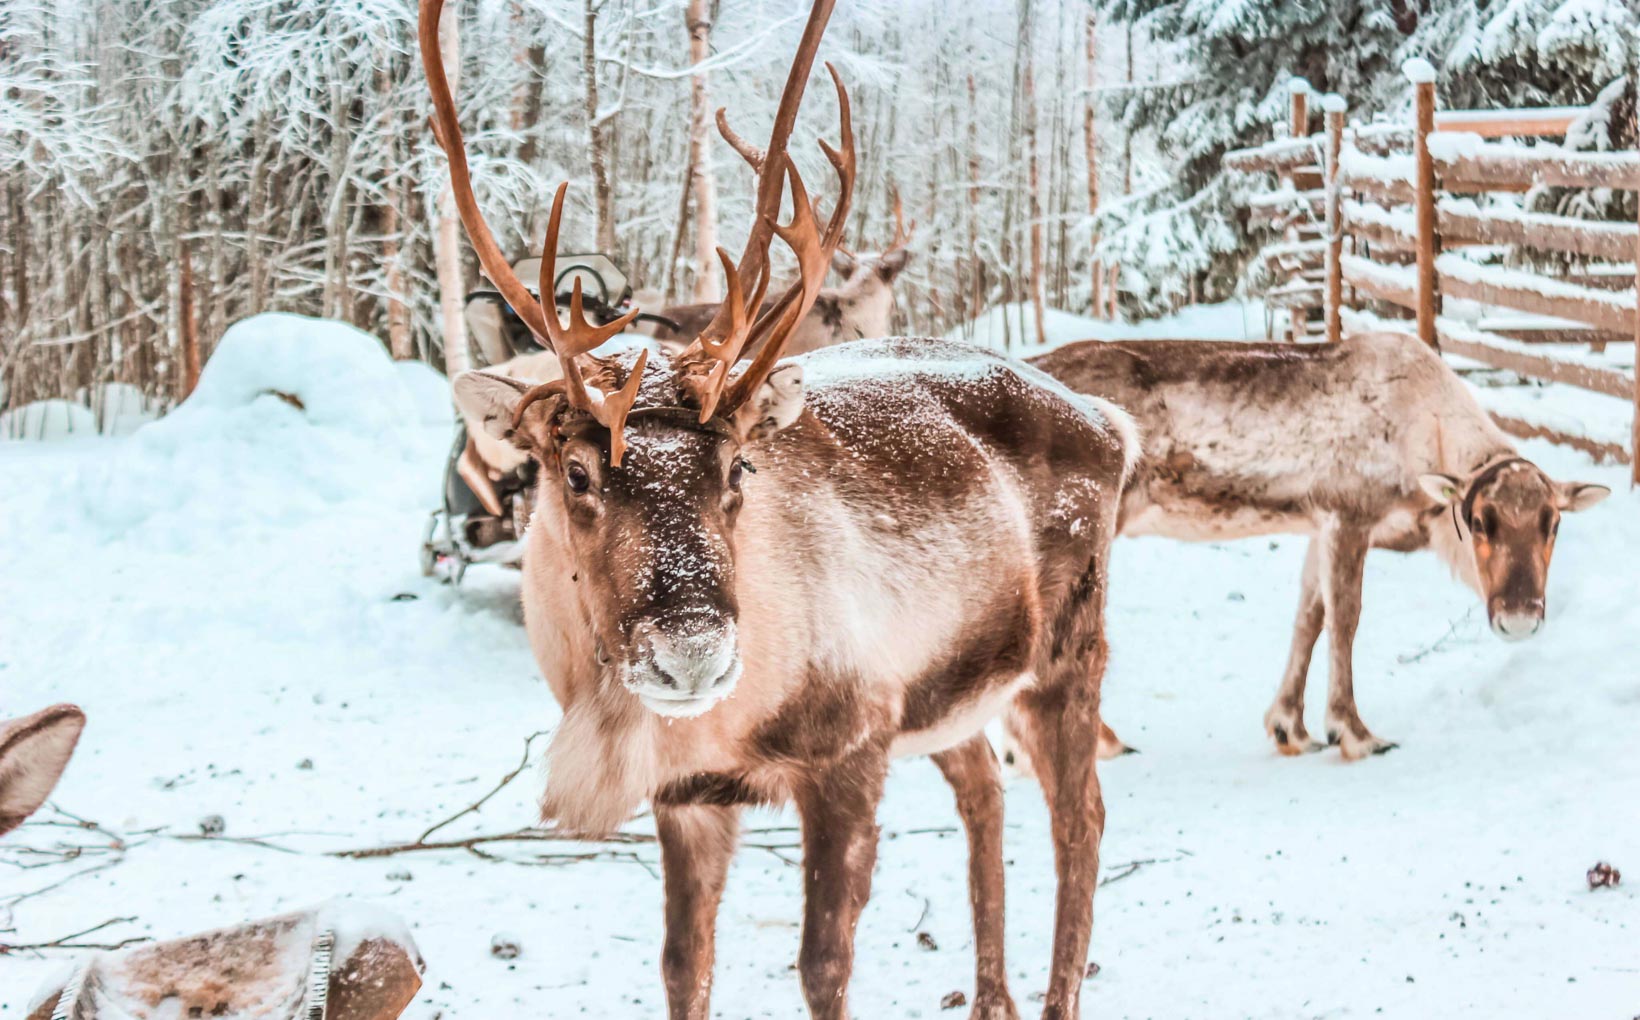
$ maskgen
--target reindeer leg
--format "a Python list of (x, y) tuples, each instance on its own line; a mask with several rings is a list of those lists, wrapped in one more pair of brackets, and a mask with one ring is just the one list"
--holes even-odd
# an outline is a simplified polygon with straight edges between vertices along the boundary
[(1007, 988), (1004, 939), (1004, 873), (1002, 847), (1004, 802), (999, 765), (988, 739), (981, 734), (956, 747), (931, 756), (955, 792), (957, 808), (967, 831), (969, 846), (969, 880), (976, 953), (976, 985), (970, 1020), (1018, 1020), (1018, 1015)]
[(814, 1020), (848, 1020), (847, 989), (852, 969), (854, 935), (859, 918), (869, 896), (879, 834), (875, 818), (889, 762), (884, 747), (859, 751), (801, 784), (796, 793), (804, 850), (805, 914), (798, 964), (805, 997)]
[(1042, 1020), (1077, 1020), (1080, 990), (1084, 979), (1093, 920), (1093, 906), (1105, 812), (1097, 771), (1097, 741), (1088, 738), (1099, 731), (1099, 694), (1107, 657), (1104, 623), (1106, 566), (1102, 559), (1091, 566), (1095, 573), (1076, 631), (1063, 644), (1073, 650), (1039, 670), (1039, 683), (1016, 697), (1022, 740), (1032, 759), (1049, 808), (1057, 876), (1054, 949)]
[(1322, 564), (1325, 575), (1324, 600), (1330, 643), (1330, 670), (1326, 725), (1329, 743), (1339, 745), (1344, 758), (1351, 761), (1393, 749), (1396, 745), (1373, 735), (1359, 717), (1353, 691), (1353, 643), (1360, 617), (1365, 559), (1370, 543), (1370, 528), (1355, 523), (1334, 519), (1324, 526), (1321, 538), (1325, 542)]
[(1315, 537), (1309, 543), (1303, 569), (1300, 598), (1286, 671), (1274, 701), (1264, 718), (1265, 729), (1283, 755), (1295, 755), (1319, 750), (1324, 746), (1309, 737), (1304, 720), (1304, 693), (1314, 647), (1325, 622), (1325, 604), (1320, 583), (1321, 537)]
[(661, 964), (671, 1020), (708, 1020), (712, 978), (716, 917), (729, 866), (738, 840), (739, 813), (737, 808), (697, 804), (657, 805), (655, 811), (665, 884), (665, 938)]

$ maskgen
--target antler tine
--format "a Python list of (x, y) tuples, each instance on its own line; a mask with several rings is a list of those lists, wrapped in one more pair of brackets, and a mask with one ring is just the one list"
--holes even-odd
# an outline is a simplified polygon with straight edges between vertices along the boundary
[(721, 107), (716, 112), (716, 123), (720, 134), (729, 145), (736, 150), (755, 172), (761, 174), (766, 164), (766, 152), (751, 144), (732, 129), (727, 120), (725, 108)]
[(772, 227), (799, 257), (800, 279), (790, 287), (777, 304), (756, 321), (747, 342), (763, 342), (751, 365), (737, 379), (721, 402), (731, 409), (737, 408), (757, 390), (775, 366), (793, 332), (814, 303), (845, 228), (856, 176), (856, 157), (849, 96), (834, 65), (825, 64), (836, 88), (839, 102), (840, 144), (836, 149), (821, 139), (820, 145), (838, 176), (840, 187), (837, 201), (822, 237), (800, 177), (788, 155), (784, 163), (792, 189), (792, 223)]
[(761, 306), (769, 281), (769, 270), (766, 263), (749, 302), (744, 299), (744, 284), (727, 252), (719, 246), (717, 253), (724, 268), (728, 291), (723, 307), (731, 313), (727, 334), (721, 337), (712, 334), (716, 319), (697, 337), (696, 347), (715, 362), (703, 388), (699, 421), (705, 423), (712, 416), (729, 370), (739, 358), (750, 335), (750, 313)]
[(564, 326), (556, 314), (555, 278), (556, 274), (556, 257), (563, 205), (568, 185), (566, 181), (560, 185), (555, 194), (540, 266), (539, 293), (554, 304), (555, 314), (546, 317), (546, 323), (554, 350), (562, 358), (573, 358), (589, 352), (624, 330), (640, 313), (636, 308), (620, 318), (601, 326), (594, 326), (585, 319), (581, 281), (579, 277), (574, 280), (571, 295), (568, 327)]
[(916, 225), (914, 220), (908, 229), (904, 220), (902, 200), (897, 187), (892, 192), (893, 209), (895, 222), (894, 234), (883, 254), (888, 254), (899, 250), (907, 246), (913, 237)]
[(625, 421), (637, 398), (649, 353), (648, 349), (641, 349), (625, 384), (620, 390), (606, 396), (593, 389), (595, 396), (591, 410), (595, 418), (610, 431), (610, 461), (613, 466), (620, 466), (627, 445), (624, 436)]

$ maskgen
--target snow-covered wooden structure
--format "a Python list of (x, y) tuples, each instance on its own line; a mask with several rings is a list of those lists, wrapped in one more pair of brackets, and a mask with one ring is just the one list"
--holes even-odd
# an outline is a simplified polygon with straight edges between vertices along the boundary
[(1309, 132), (1311, 87), (1305, 79), (1294, 78), (1289, 85), (1290, 106), (1287, 124), (1278, 126), (1277, 138), (1265, 145), (1232, 151), (1224, 157), (1225, 167), (1243, 172), (1276, 174), (1278, 187), (1254, 196), (1248, 203), (1250, 223), (1279, 231), (1280, 240), (1263, 248), (1258, 257), (1257, 275), (1269, 284), (1263, 289), (1267, 307), (1287, 310), (1289, 337), (1295, 341), (1315, 337), (1323, 319), (1326, 239), (1325, 228), (1324, 149), (1321, 138)]
[[(1586, 220), (1529, 211), (1502, 196), (1538, 186), (1640, 190), (1640, 152), (1587, 152), (1518, 140), (1562, 137), (1582, 111), (1568, 108), (1437, 112), (1434, 70), (1421, 60), (1407, 65), (1414, 92), (1412, 124), (1346, 128), (1344, 100), (1328, 96), (1322, 134), (1285, 139), (1227, 156), (1231, 169), (1284, 173), (1282, 187), (1253, 201), (1254, 218), (1275, 207), (1288, 219), (1262, 219), (1283, 229), (1312, 215), (1320, 223), (1312, 257), (1324, 268), (1319, 273), (1295, 261), (1290, 282), (1272, 288), (1269, 297), (1277, 301), (1316, 277), (1327, 339), (1338, 340), (1352, 327), (1382, 326), (1383, 317), (1399, 318), (1422, 339), (1449, 354), (1533, 379), (1565, 384), (1640, 405), (1634, 352), (1640, 329), (1640, 223)], [(1519, 435), (1544, 436), (1632, 466), (1640, 484), (1640, 414), (1634, 414), (1628, 437), (1592, 436), (1493, 409), (1501, 425)], [(1518, 267), (1522, 251), (1570, 256), (1571, 272)], [(1288, 258), (1289, 240), (1267, 248), (1264, 258)], [(1302, 179), (1316, 186), (1301, 191), (1287, 183)]]

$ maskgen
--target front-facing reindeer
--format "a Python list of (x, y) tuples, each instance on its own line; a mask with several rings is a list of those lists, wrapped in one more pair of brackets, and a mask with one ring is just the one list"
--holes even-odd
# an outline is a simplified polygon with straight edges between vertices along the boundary
[[(744, 805), (795, 801), (802, 823), (806, 911), (798, 966), (813, 1016), (846, 1018), (855, 926), (868, 896), (877, 843), (876, 811), (892, 756), (929, 753), (952, 784), (969, 837), (977, 964), (974, 1017), (1015, 1018), (1003, 960), (1002, 800), (998, 767), (982, 727), (1012, 703), (1049, 803), (1059, 883), (1046, 1018), (1078, 1015), (1104, 813), (1095, 768), (1106, 570), (1118, 499), (1137, 444), (1124, 414), (991, 353), (932, 340), (865, 340), (780, 363), (794, 328), (811, 306), (840, 239), (856, 170), (847, 94), (838, 83), (842, 144), (825, 150), (842, 188), (822, 229), (785, 148), (832, 2), (816, 2), (783, 93), (758, 186), (755, 223), (738, 267), (723, 255), (731, 293), (715, 321), (682, 353), (589, 354), (622, 325), (592, 329), (573, 306), (566, 326), (511, 274), (477, 210), (435, 35), (443, 0), (421, 0), (421, 47), (460, 211), (481, 262), (526, 323), (556, 352), (563, 378), (534, 386), (479, 372), (457, 377), (455, 395), (469, 419), (531, 454), (542, 468), (524, 561), (523, 597), (531, 646), (564, 712), (551, 746), (543, 815), (594, 833), (621, 825), (647, 798), (654, 806), (666, 879), (666, 929), (662, 968), (673, 1018), (708, 1017), (715, 918)], [(760, 315), (775, 234), (796, 252), (800, 279)], [(542, 270), (550, 274), (564, 191), (558, 190)], [(776, 223), (789, 182), (791, 219)]]

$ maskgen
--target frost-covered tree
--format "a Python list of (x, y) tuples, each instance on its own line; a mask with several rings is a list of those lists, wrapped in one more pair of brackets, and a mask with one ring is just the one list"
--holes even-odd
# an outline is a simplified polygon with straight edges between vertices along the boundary
[(1172, 167), (1158, 186), (1110, 207), (1095, 221), (1101, 259), (1121, 266), (1124, 297), (1133, 311), (1152, 315), (1194, 298), (1222, 299), (1234, 291), (1248, 257), (1257, 247), (1238, 199), (1236, 178), (1221, 171), (1221, 158), (1227, 150), (1270, 139), (1275, 124), (1286, 122), (1291, 78), (1305, 77), (1316, 90), (1344, 93), (1357, 111), (1370, 112), (1403, 91), (1395, 76), (1399, 50), (1416, 24), (1415, 15), (1398, 4), (1352, 0), (1106, 0), (1108, 18), (1133, 25), (1176, 53), (1177, 77), (1119, 94), (1120, 115), (1130, 131), (1152, 132)]

